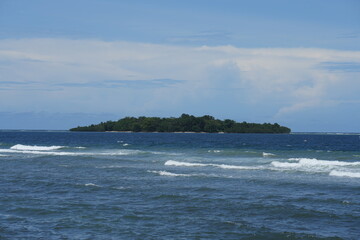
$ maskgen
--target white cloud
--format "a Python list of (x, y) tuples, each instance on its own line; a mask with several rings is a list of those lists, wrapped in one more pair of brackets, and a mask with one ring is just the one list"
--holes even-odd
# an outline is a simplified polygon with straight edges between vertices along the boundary
[[(177, 108), (184, 109), (187, 105), (195, 111), (195, 107), (211, 109), (208, 105), (227, 100), (226, 105), (232, 104), (241, 108), (246, 103), (259, 108), (273, 104), (272, 117), (282, 118), (289, 114), (309, 108), (322, 106), (329, 101), (356, 101), (360, 99), (342, 99), (343, 95), (337, 95), (335, 100), (330, 94), (338, 90), (347, 92), (346, 88), (360, 88), (358, 80), (359, 72), (341, 72), (341, 64), (336, 66), (336, 72), (326, 68), (323, 63), (351, 62), (353, 65), (360, 64), (360, 52), (302, 48), (294, 49), (273, 48), (265, 49), (244, 49), (231, 46), (207, 47), (190, 47), (124, 42), (109, 42), (96, 40), (46, 39), (8, 39), (0, 41), (0, 108), (4, 111), (20, 111), (33, 109), (37, 111), (51, 111), (55, 106), (58, 111), (70, 112), (77, 111), (93, 112), (100, 109), (104, 112), (122, 112), (138, 114), (154, 111), (173, 111)], [(169, 84), (165, 84), (165, 80), (159, 85), (156, 79), (169, 79)], [(140, 84), (151, 84), (152, 88), (142, 88)], [(133, 88), (129, 88), (125, 84), (132, 84)], [(233, 106), (228, 106), (229, 110), (233, 111)]]

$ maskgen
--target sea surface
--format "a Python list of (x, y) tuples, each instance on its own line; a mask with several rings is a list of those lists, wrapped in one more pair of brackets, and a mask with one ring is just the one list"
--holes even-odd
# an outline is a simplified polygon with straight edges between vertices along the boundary
[(219, 239), (360, 239), (360, 134), (355, 134), (203, 134), (181, 133), (107, 133), (20, 131), (0, 131), (0, 239)]

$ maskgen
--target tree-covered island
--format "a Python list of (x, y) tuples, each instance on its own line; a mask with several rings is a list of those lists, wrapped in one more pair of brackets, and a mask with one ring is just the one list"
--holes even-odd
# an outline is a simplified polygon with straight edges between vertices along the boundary
[(145, 132), (194, 132), (217, 133), (290, 133), (291, 129), (278, 124), (262, 123), (264, 124), (242, 122), (240, 123), (230, 119), (220, 120), (214, 118), (214, 117), (207, 115), (201, 117), (197, 117), (183, 113), (179, 118), (169, 117), (171, 118), (147, 117), (126, 117), (116, 121), (109, 121), (94, 125), (71, 128), (70, 131), (89, 131), (93, 132), (118, 131)]

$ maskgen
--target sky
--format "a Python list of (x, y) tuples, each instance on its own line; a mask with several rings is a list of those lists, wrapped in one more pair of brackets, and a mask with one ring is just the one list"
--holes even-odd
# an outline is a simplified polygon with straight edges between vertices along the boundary
[(211, 115), (219, 119), (233, 119), (240, 122), (275, 123), (289, 127), (295, 132), (360, 132), (360, 0), (303, 0), (299, 1), (277, 0), (152, 0), (61, 0), (0, 0), (0, 129), (38, 129), (59, 130), (132, 116), (178, 117), (183, 113), (199, 116)]

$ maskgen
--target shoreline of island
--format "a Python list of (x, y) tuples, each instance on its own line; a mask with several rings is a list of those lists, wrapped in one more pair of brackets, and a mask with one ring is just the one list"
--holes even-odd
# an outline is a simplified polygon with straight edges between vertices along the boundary
[[(157, 131), (149, 132), (142, 131), (138, 132), (132, 131), (104, 131), (102, 132), (113, 133), (174, 133), (179, 134), (177, 133), (182, 134), (206, 134), (210, 132), (199, 132), (189, 131), (185, 131), (181, 132), (183, 131), (171, 132), (161, 132)], [(213, 132), (211, 133), (220, 134), (226, 134), (226, 132)]]
[(179, 118), (171, 117), (167, 118), (153, 117), (126, 117), (116, 121), (112, 121), (102, 122), (98, 124), (92, 124), (88, 126), (79, 126), (75, 128), (71, 128), (70, 131), (93, 132), (152, 132), (181, 133), (245, 133), (290, 133), (291, 129), (285, 126), (281, 126), (277, 123), (272, 124), (270, 123), (262, 123), (264, 124), (257, 123), (239, 122), (229, 119), (222, 120), (216, 119), (212, 116), (208, 115), (197, 117), (187, 114), (182, 114)]

